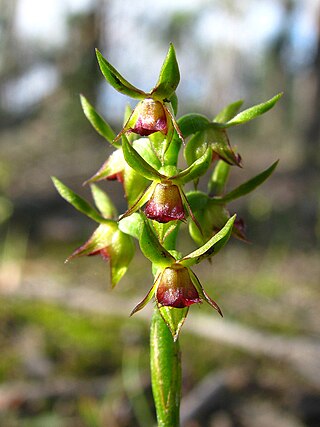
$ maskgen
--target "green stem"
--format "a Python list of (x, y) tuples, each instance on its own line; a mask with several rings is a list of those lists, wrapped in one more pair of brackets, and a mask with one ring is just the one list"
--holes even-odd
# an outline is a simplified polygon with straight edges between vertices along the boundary
[(179, 427), (179, 412), (181, 393), (181, 361), (179, 344), (178, 340), (174, 342), (171, 332), (160, 315), (159, 311), (156, 307), (152, 318), (150, 340), (150, 351), (151, 373), (152, 387), (156, 410), (158, 423), (158, 427)]

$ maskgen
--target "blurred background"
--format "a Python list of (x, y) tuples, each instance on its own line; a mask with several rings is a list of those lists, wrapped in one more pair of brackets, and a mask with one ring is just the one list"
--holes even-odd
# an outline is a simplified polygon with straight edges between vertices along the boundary
[[(280, 164), (270, 180), (249, 196), (231, 206), (246, 222), (249, 244), (233, 240), (211, 265), (201, 265), (197, 270), (202, 282), (222, 308), (225, 316), (222, 321), (205, 307), (192, 307), (181, 337), (183, 356), (183, 387), (182, 426), (187, 427), (315, 427), (320, 425), (320, 324), (319, 263), (320, 67), (320, 5), (318, 0), (229, 0), (184, 0), (153, 2), (142, 0), (0, 0), (0, 426), (7, 427), (151, 427), (154, 421), (148, 366), (148, 329), (151, 307), (131, 320), (127, 315), (150, 286), (152, 278), (148, 263), (137, 253), (128, 274), (111, 293), (108, 266), (101, 259), (87, 258), (64, 265), (64, 261), (74, 249), (87, 239), (96, 226), (66, 204), (56, 193), (50, 179), (53, 174), (85, 198), (90, 199), (90, 190), (82, 185), (102, 164), (112, 149), (93, 130), (80, 109), (79, 94), (83, 93), (117, 131), (121, 129), (123, 109), (131, 100), (117, 93), (105, 83), (98, 69), (94, 52), (95, 46), (133, 84), (147, 91), (153, 87), (170, 41), (175, 44), (181, 73), (181, 82), (178, 89), (180, 115), (193, 111), (213, 117), (227, 104), (240, 99), (245, 99), (244, 108), (266, 100), (282, 90), (285, 95), (272, 111), (242, 127), (230, 130), (231, 141), (243, 157), (244, 169), (232, 168), (230, 188), (257, 174), (279, 158)], [(113, 199), (120, 212), (126, 208), (121, 185), (110, 181), (102, 186)], [(184, 248), (194, 247), (185, 240)]]

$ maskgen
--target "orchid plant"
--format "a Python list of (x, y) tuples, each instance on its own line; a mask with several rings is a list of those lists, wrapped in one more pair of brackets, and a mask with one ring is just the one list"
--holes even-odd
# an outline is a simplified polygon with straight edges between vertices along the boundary
[[(52, 181), (62, 197), (99, 225), (90, 238), (68, 258), (99, 254), (110, 263), (111, 283), (114, 287), (127, 271), (135, 253), (137, 240), (143, 254), (151, 263), (154, 282), (144, 299), (133, 308), (131, 315), (144, 308), (147, 303), (154, 299), (154, 313), (151, 323), (151, 378), (159, 427), (174, 427), (179, 425), (180, 384), (181, 378), (179, 335), (191, 305), (206, 302), (222, 316), (222, 312), (218, 305), (206, 292), (191, 267), (216, 255), (226, 244), (231, 236), (246, 240), (243, 221), (230, 214), (227, 203), (251, 192), (271, 175), (276, 167), (277, 161), (261, 173), (230, 191), (225, 191), (231, 167), (242, 167), (241, 156), (230, 143), (227, 129), (249, 121), (271, 109), (283, 94), (277, 95), (265, 102), (239, 112), (244, 101), (235, 101), (219, 112), (212, 120), (200, 114), (192, 113), (176, 119), (178, 104), (176, 92), (180, 77), (174, 46), (171, 44), (161, 69), (156, 85), (147, 93), (130, 84), (97, 50), (97, 58), (102, 73), (109, 84), (119, 92), (140, 101), (133, 110), (126, 109), (123, 127), (117, 134), (82, 94), (81, 103), (86, 117), (98, 133), (115, 149), (94, 175), (85, 182), (91, 186), (95, 208), (56, 178)], [(117, 180), (122, 182), (128, 209), (119, 216), (114, 205), (108, 196), (96, 183), (105, 180)], [(176, 251), (177, 239), (181, 230), (187, 230), (198, 248), (186, 255)], [(206, 192), (198, 190), (198, 182), (205, 173), (209, 178)], [(178, 164), (178, 156), (182, 149), (186, 165), (182, 171)], [(186, 191), (184, 186), (190, 182), (194, 189)]]

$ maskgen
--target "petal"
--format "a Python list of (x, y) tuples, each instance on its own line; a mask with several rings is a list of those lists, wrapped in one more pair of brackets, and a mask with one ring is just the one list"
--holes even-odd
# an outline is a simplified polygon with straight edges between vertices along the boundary
[(163, 270), (156, 293), (156, 299), (159, 306), (168, 306), (176, 308), (182, 308), (187, 307), (195, 303), (200, 303), (201, 301), (198, 292), (191, 279), (188, 269), (176, 264), (171, 267), (168, 267)]

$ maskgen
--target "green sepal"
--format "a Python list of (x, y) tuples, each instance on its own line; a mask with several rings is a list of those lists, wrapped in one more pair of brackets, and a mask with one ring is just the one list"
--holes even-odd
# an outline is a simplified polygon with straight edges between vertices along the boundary
[(138, 173), (134, 170), (127, 164), (125, 164), (123, 174), (123, 185), (128, 207), (131, 208), (143, 194), (144, 192), (150, 184), (150, 181)]
[(132, 238), (118, 229), (112, 236), (112, 243), (109, 248), (110, 260), (111, 283), (113, 288), (117, 284), (126, 272), (130, 263), (134, 256), (135, 250), (135, 246)]
[[(135, 248), (131, 237), (119, 230), (117, 222), (110, 220), (106, 220), (105, 223), (100, 225), (94, 232), (87, 242), (75, 251), (67, 260), (80, 256), (93, 255), (98, 253), (102, 250), (106, 251), (108, 260), (110, 260), (110, 276), (112, 287), (114, 287), (120, 280), (126, 272), (129, 265), (134, 255)], [(105, 259), (105, 254), (102, 255)]]
[(203, 175), (207, 170), (211, 164), (212, 160), (212, 151), (211, 147), (207, 147), (207, 148), (204, 154), (187, 168), (175, 176), (170, 178), (171, 181), (176, 184), (181, 185), (185, 184)]
[(149, 221), (145, 218), (140, 237), (139, 242), (141, 250), (147, 259), (148, 258), (157, 268), (165, 268), (171, 265), (175, 262), (175, 258), (161, 245), (157, 238), (155, 233), (152, 229)]
[(80, 95), (81, 104), (85, 115), (89, 121), (96, 131), (110, 143), (116, 147), (120, 147), (120, 144), (113, 141), (116, 136), (115, 132), (114, 132), (109, 124), (98, 114), (94, 108), (83, 95)]
[[(164, 161), (165, 151), (166, 145), (167, 147), (166, 137), (167, 136), (160, 132), (155, 132), (149, 135), (147, 140), (152, 144), (152, 147), (154, 154), (157, 158), (160, 164), (162, 165)], [(168, 123), (168, 127), (170, 133), (171, 131), (169, 128), (173, 128), (172, 123), (171, 125), (169, 121)]]
[[(167, 149), (163, 156), (163, 163), (165, 166), (168, 165), (177, 166), (179, 153), (181, 148), (182, 140), (177, 136), (178, 137), (173, 137), (169, 145), (167, 144), (166, 143)], [(175, 132), (174, 135), (178, 135)]]
[(226, 162), (231, 165), (241, 166), (241, 159), (240, 155), (235, 153), (231, 147), (227, 133), (225, 129), (217, 129), (212, 127), (206, 131), (205, 131), (208, 143), (209, 143), (215, 153)]
[(135, 203), (131, 206), (129, 208), (124, 214), (120, 216), (120, 220), (132, 214), (141, 208), (144, 204), (148, 202), (148, 201), (152, 195), (154, 190), (157, 183), (153, 182), (149, 187), (145, 189), (145, 190)]
[(179, 334), (189, 311), (189, 307), (180, 308), (176, 308), (168, 306), (159, 306), (158, 308), (160, 313), (162, 317), (169, 329), (172, 335), (174, 342), (178, 340)]
[(173, 220), (175, 221), (170, 221), (167, 223), (160, 223), (156, 221), (153, 221), (153, 225), (158, 237), (159, 242), (169, 251), (175, 250), (177, 237), (178, 233), (181, 223), (181, 221)]
[[(131, 105), (128, 102), (125, 107), (125, 109), (123, 119), (123, 127), (125, 127), (131, 116), (133, 112)], [(139, 135), (132, 132), (127, 132), (126, 135), (130, 143), (132, 143), (140, 137)], [(121, 139), (116, 137), (117, 143), (121, 146), (120, 140)]]
[(222, 247), (227, 243), (231, 234), (236, 215), (230, 218), (222, 229), (217, 233), (205, 244), (199, 248), (195, 251), (179, 260), (178, 262), (184, 266), (189, 267), (198, 263), (205, 259), (217, 254)]
[(190, 275), (191, 280), (193, 284), (197, 290), (199, 295), (202, 300), (206, 302), (212, 307), (216, 310), (217, 310), (219, 314), (223, 317), (222, 311), (221, 310), (217, 303), (205, 292), (198, 278), (193, 271), (189, 268), (188, 270)]
[(243, 104), (244, 100), (239, 100), (230, 104), (224, 108), (215, 116), (214, 121), (215, 122), (220, 123), (224, 123), (230, 121), (236, 115)]
[(177, 115), (178, 111), (178, 98), (175, 92), (170, 96), (169, 100), (172, 106), (173, 111), (175, 116)]
[(159, 279), (160, 279), (160, 275), (159, 275), (156, 280), (152, 287), (147, 294), (140, 303), (137, 304), (131, 312), (130, 315), (131, 316), (145, 307), (150, 300), (151, 300), (155, 293), (156, 289), (157, 288)]
[(194, 211), (205, 209), (209, 199), (208, 195), (206, 193), (199, 191), (191, 191), (186, 194), (186, 196), (188, 201), (191, 209)]
[(258, 104), (243, 111), (238, 114), (230, 120), (224, 123), (225, 127), (233, 126), (245, 123), (263, 114), (272, 108), (280, 99), (283, 95), (283, 93), (280, 93), (275, 96), (269, 100), (263, 103)]
[(52, 181), (60, 195), (76, 209), (90, 218), (99, 223), (104, 223), (109, 220), (107, 220), (102, 216), (85, 200), (80, 196), (74, 192), (55, 177), (52, 177)]
[(96, 206), (104, 218), (109, 219), (116, 218), (117, 216), (117, 212), (116, 208), (113, 203), (109, 197), (101, 188), (94, 184), (91, 184), (90, 188), (91, 188), (92, 195)]
[(153, 143), (148, 139), (153, 136), (156, 135), (163, 141), (163, 135), (159, 132), (155, 132), (149, 136), (149, 138), (140, 138), (136, 140), (132, 143), (133, 148), (139, 153), (142, 158), (154, 168), (157, 170), (161, 167), (161, 163), (154, 151)]
[(216, 165), (208, 183), (208, 192), (210, 196), (220, 196), (224, 191), (225, 186), (228, 179), (229, 174), (230, 170), (230, 165), (224, 161), (223, 160), (219, 160)]
[(122, 149), (118, 148), (117, 150), (113, 151), (97, 172), (90, 178), (83, 183), (86, 184), (99, 181), (123, 172), (125, 164), (124, 158), (123, 156)]
[(101, 71), (105, 78), (111, 86), (119, 92), (132, 98), (139, 99), (143, 99), (147, 97), (147, 94), (141, 90), (137, 88), (130, 83), (107, 61), (96, 48), (96, 53), (98, 61)]
[[(207, 117), (203, 115), (195, 113), (191, 113), (183, 116), (178, 119), (177, 122), (180, 129), (185, 138), (199, 131), (206, 129), (211, 123)], [(175, 138), (177, 137), (176, 135)]]
[(163, 100), (166, 98), (170, 98), (174, 93), (178, 85), (180, 80), (180, 76), (179, 67), (177, 61), (174, 47), (171, 42), (169, 48), (167, 55), (161, 68), (159, 76), (158, 81), (155, 87), (151, 92), (152, 97), (155, 99)]
[[(125, 162), (123, 177), (123, 183), (126, 197), (127, 201), (129, 207), (133, 206), (145, 190), (150, 183), (150, 181), (139, 173), (133, 169)], [(153, 150), (151, 143), (148, 138), (140, 138), (133, 142), (133, 146), (143, 159), (157, 170), (160, 168), (160, 162)]]
[(214, 233), (221, 229), (230, 217), (230, 215), (226, 208), (224, 204), (218, 204), (214, 201), (212, 199), (208, 198), (206, 206), (202, 209), (197, 210), (197, 209), (194, 210), (194, 214), (201, 228), (201, 233), (198, 227), (194, 224), (193, 220), (189, 222), (189, 233), (192, 238), (197, 245), (200, 246), (204, 244), (212, 237)]
[(150, 180), (156, 180), (160, 181), (161, 179), (165, 179), (166, 177), (162, 175), (154, 168), (142, 158), (138, 152), (131, 146), (125, 135), (122, 135), (122, 147), (124, 158), (131, 168), (141, 175)]
[(136, 212), (131, 215), (120, 220), (119, 219), (118, 225), (119, 229), (123, 232), (139, 240), (141, 235), (141, 231), (143, 227), (144, 223), (144, 219), (141, 213)]
[(118, 229), (117, 223), (113, 220), (109, 220), (104, 224), (102, 224), (97, 228), (86, 242), (71, 254), (71, 256), (66, 260), (68, 261), (76, 257), (83, 256), (91, 255), (98, 252), (103, 249), (107, 248), (111, 245), (114, 233), (116, 233)]
[(247, 181), (236, 188), (222, 197), (218, 199), (220, 202), (227, 203), (238, 198), (243, 196), (253, 191), (257, 187), (263, 183), (273, 172), (277, 166), (279, 159), (268, 168), (264, 171), (253, 178)]
[(199, 131), (193, 135), (187, 143), (184, 150), (184, 156), (186, 160), (188, 167), (203, 155), (207, 149), (208, 145), (208, 140), (206, 136), (206, 131)]

